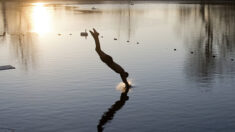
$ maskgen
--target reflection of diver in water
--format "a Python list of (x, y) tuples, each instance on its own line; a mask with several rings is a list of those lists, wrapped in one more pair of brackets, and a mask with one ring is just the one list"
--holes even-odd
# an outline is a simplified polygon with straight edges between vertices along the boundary
[(97, 126), (97, 130), (98, 132), (102, 132), (104, 128), (103, 127), (105, 124), (113, 119), (115, 113), (119, 110), (124, 106), (126, 102), (129, 98), (127, 95), (129, 90), (129, 88), (126, 88), (124, 93), (121, 94), (120, 99), (121, 100), (116, 101), (108, 110), (107, 112), (103, 112), (105, 113), (103, 114), (101, 119), (100, 120), (98, 125)]
[(101, 60), (108, 65), (111, 69), (120, 74), (122, 80), (125, 84), (127, 89), (128, 88), (130, 87), (130, 86), (128, 82), (127, 81), (128, 73), (119, 65), (113, 61), (112, 57), (103, 52), (100, 47), (99, 37), (99, 33), (94, 29), (93, 28), (93, 33), (91, 30), (90, 32), (94, 39), (96, 44), (96, 51), (100, 57)]
[(112, 57), (108, 55), (101, 50), (99, 39), (99, 34), (94, 28), (92, 32), (91, 30), (90, 32), (93, 37), (95, 41), (96, 47), (96, 51), (100, 57), (101, 60), (105, 63), (113, 70), (117, 73), (119, 73), (123, 82), (124, 82), (126, 87), (125, 92), (122, 93), (119, 100), (114, 103), (108, 110), (108, 111), (104, 113), (97, 126), (97, 128), (98, 132), (102, 132), (104, 128), (103, 127), (107, 122), (113, 119), (115, 113), (123, 107), (125, 103), (128, 99), (129, 97), (127, 95), (128, 92), (130, 87), (129, 83), (127, 81), (128, 73), (119, 65), (113, 61)]

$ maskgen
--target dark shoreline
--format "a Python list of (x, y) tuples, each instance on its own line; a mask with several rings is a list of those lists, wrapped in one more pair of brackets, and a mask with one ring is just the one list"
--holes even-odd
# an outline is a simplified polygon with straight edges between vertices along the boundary
[(42, 2), (61, 2), (72, 3), (89, 4), (95, 4), (112, 3), (116, 3), (121, 4), (133, 2), (131, 3), (160, 3), (177, 4), (235, 4), (235, 1), (233, 0), (204, 0), (206, 1), (200, 0), (146, 0), (148, 1), (140, 0), (133, 0), (129, 1), (125, 0), (116, 0), (118, 1), (112, 0), (0, 0), (1, 3), (2, 1), (9, 2)]

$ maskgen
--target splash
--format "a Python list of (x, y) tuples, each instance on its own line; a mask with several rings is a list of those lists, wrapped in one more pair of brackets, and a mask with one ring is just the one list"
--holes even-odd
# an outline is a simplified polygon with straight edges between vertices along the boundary
[[(126, 89), (125, 84), (126, 83), (121, 82), (116, 86), (116, 90), (122, 92), (122, 93), (125, 92)], [(128, 84), (131, 86), (130, 90), (131, 92), (131, 88), (132, 89), (134, 85), (133, 80), (128, 80)]]

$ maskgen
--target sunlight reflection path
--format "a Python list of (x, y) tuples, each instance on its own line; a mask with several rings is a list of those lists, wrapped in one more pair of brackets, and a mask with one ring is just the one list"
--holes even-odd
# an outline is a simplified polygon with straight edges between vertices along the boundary
[(52, 29), (52, 17), (49, 11), (50, 10), (47, 10), (43, 3), (34, 3), (33, 6), (34, 6), (32, 10), (31, 18), (32, 26), (32, 32), (34, 32), (40, 35), (40, 34), (44, 34), (50, 32)]

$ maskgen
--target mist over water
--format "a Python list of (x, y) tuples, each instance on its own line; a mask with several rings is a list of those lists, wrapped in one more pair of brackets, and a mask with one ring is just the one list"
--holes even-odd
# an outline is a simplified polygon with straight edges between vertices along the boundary
[[(74, 2), (19, 2), (2, 0), (0, 4), (0, 65), (11, 65), (17, 68), (13, 70), (0, 71), (0, 131), (35, 132), (45, 132), (60, 131), (73, 132), (110, 131), (115, 132), (126, 131), (130, 132), (157, 131), (168, 131), (173, 132), (184, 131), (197, 132), (234, 131), (235, 111), (234, 102), (235, 86), (235, 6), (231, 4), (170, 4), (158, 2), (136, 2), (132, 4), (120, 2), (100, 4), (81, 4)], [(103, 51), (112, 57), (114, 61), (129, 73), (128, 81), (134, 86), (126, 94), (120, 75), (116, 73), (101, 61), (95, 50), (95, 43), (88, 31), (95, 27), (99, 33), (100, 45)], [(88, 32), (88, 37), (81, 36), (81, 32)]]

